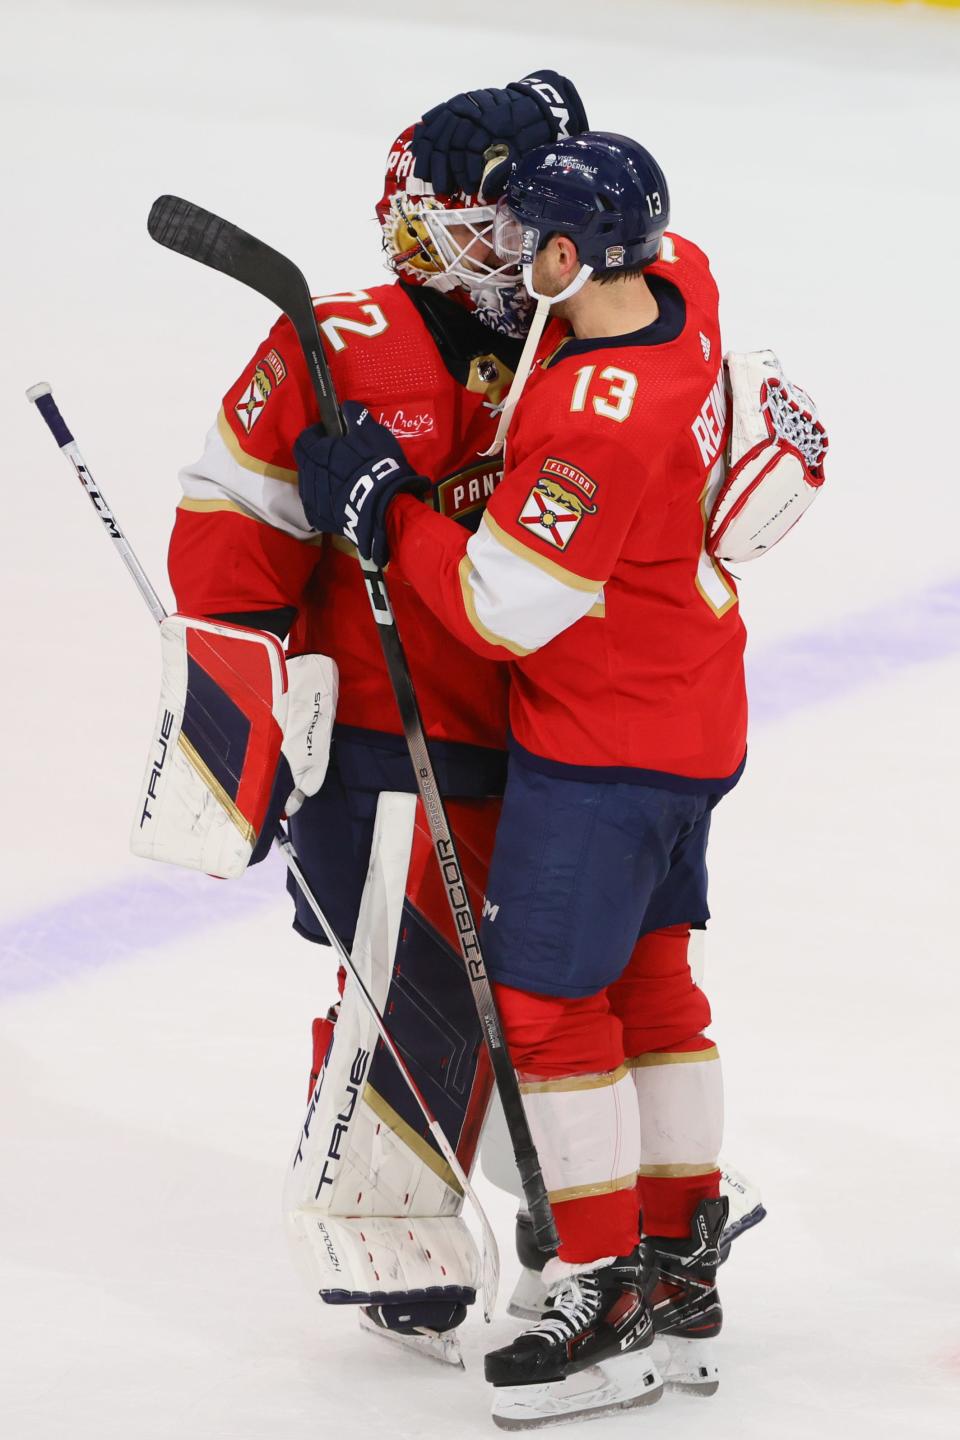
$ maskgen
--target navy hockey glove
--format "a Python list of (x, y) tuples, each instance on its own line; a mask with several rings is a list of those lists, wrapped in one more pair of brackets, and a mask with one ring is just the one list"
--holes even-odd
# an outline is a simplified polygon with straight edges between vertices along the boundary
[(387, 563), (386, 512), (392, 497), (401, 492), (423, 493), (431, 483), (414, 472), (397, 440), (387, 428), (377, 423), (365, 406), (348, 400), (342, 407), (348, 433), (342, 437), (328, 437), (320, 424), (307, 429), (300, 435), (294, 447), (300, 495), (308, 521), (316, 531), (342, 534), (356, 546), (361, 555), (382, 567)]
[[(414, 128), (412, 144), (415, 177), (430, 182), (437, 194), (448, 195), (461, 191), (489, 203), (502, 193), (516, 162), (529, 151), (565, 136), (578, 134), (589, 128), (584, 106), (573, 83), (556, 72), (543, 69), (501, 89), (487, 89), (461, 93), (428, 111)], [(492, 146), (506, 147), (487, 168), (485, 152)]]

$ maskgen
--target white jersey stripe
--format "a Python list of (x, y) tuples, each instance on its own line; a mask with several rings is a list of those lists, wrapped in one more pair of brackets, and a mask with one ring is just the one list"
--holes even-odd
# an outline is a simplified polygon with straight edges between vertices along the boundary
[(505, 531), (489, 513), (485, 513), (482, 523), (497, 540), (506, 548), (513, 551), (525, 561), (542, 569), (548, 574), (565, 585), (594, 595), (601, 591), (603, 582), (576, 574), (529, 547), (516, 537)]
[(298, 479), (296, 470), (263, 462), (245, 452), (231, 427), (222, 406), (217, 417), (217, 430), (227, 449), (242, 468), (291, 484), (296, 484)]
[[(195, 463), (180, 470), (180, 482), (186, 502), (229, 502), (251, 517), (304, 541), (314, 540), (316, 534), (307, 521), (295, 482), (297, 473), (256, 461), (242, 451), (221, 410), (218, 421), (208, 433), (203, 454)], [(197, 508), (187, 503), (183, 508)]]
[(522, 656), (538, 649), (603, 602), (602, 586), (594, 585), (590, 590), (573, 587), (554, 573), (560, 568), (549, 562), (538, 563), (541, 558), (518, 543), (515, 548), (502, 542), (503, 531), (486, 514), (476, 534), (470, 538), (459, 572), (467, 614), (474, 628), (486, 639)]

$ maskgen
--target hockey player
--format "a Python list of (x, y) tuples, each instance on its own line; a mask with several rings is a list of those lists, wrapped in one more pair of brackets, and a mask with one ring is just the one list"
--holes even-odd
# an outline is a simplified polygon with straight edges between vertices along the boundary
[[(528, 291), (553, 315), (512, 421), (504, 478), (472, 538), (402, 493), (422, 483), (403, 449), (362, 405), (348, 406), (349, 433), (335, 441), (308, 429), (295, 449), (305, 511), (317, 529), (353, 534), (362, 553), (385, 557), (462, 644), (510, 667), (511, 765), (484, 908), (483, 944), (552, 1201), (562, 1245), (544, 1275), (555, 1287), (544, 1319), (486, 1360), (498, 1424), (513, 1428), (651, 1402), (661, 1395), (662, 1380), (649, 1355), (655, 1327), (682, 1355), (670, 1362), (690, 1388), (716, 1389), (716, 1366), (701, 1346), (721, 1328), (715, 1278), (727, 1201), (719, 1199), (720, 1073), (706, 998), (690, 977), (689, 930), (708, 919), (705, 858), (711, 811), (740, 778), (745, 756), (744, 633), (734, 581), (707, 548), (707, 518), (723, 482), (728, 429), (715, 284), (702, 251), (668, 230), (669, 202), (664, 174), (643, 147), (618, 135), (588, 134), (539, 149), (521, 161), (498, 208), (497, 254), (521, 262)], [(798, 460), (794, 431), (775, 429), (767, 471)], [(823, 446), (815, 440), (802, 457), (815, 485)], [(499, 427), (502, 436), (516, 400), (516, 384)]]
[[(316, 415), (308, 374), (292, 326), (281, 317), (226, 394), (201, 459), (180, 474), (183, 492), (170, 545), (169, 570), (180, 611), (288, 636), (289, 655), (317, 652), (333, 657), (339, 670), (339, 701), (329, 769), (322, 756), (290, 827), (309, 882), (342, 941), (352, 946), (381, 793), (416, 790), (354, 547), (339, 537), (319, 537), (304, 514), (297, 492), (293, 442)], [(343, 290), (314, 302), (337, 390), (363, 397), (374, 415), (407, 445), (419, 469), (435, 478), (425, 501), (466, 532), (475, 529), (484, 504), (501, 477), (500, 461), (482, 457), (495, 435), (495, 410), (508, 390), (532, 308), (514, 264), (497, 261), (491, 246), (494, 211), (459, 189), (440, 190), (414, 176), (408, 129), (389, 151), (384, 193), (377, 207), (392, 282), (361, 290)], [(479, 848), (484, 870), (505, 775), (506, 677), (503, 667), (453, 640), (410, 586), (392, 584), (391, 599), (406, 648), (442, 793), (464, 803), (452, 819), (467, 850)], [(546, 71), (500, 90), (477, 92), (474, 130), (484, 144), (507, 123), (537, 144), (586, 127), (578, 92), (565, 78)], [(464, 1295), (412, 1303), (401, 1290), (376, 1308), (376, 1320), (409, 1331), (441, 1331), (462, 1317)], [(466, 1071), (457, 1078), (465, 1098), (451, 1106), (452, 1127), (474, 1146), (490, 1081), (483, 1068), (472, 1081)], [(312, 1094), (331, 1043), (333, 1014), (314, 1024)], [(297, 931), (323, 943), (315, 919), (295, 889)], [(431, 1032), (418, 1059), (435, 1070), (446, 1063)], [(256, 860), (270, 847), (271, 825), (264, 825)], [(285, 776), (275, 791), (282, 802), (293, 788)], [(437, 994), (438, 1007), (454, 1005), (450, 995)], [(311, 694), (291, 700), (309, 709)]]

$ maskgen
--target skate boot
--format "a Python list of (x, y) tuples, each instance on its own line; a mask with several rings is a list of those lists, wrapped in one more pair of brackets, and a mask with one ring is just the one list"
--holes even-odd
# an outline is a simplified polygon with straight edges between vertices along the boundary
[(710, 1342), (721, 1332), (722, 1310), (716, 1286), (716, 1273), (720, 1260), (720, 1238), (727, 1220), (728, 1202), (725, 1198), (702, 1200), (692, 1218), (689, 1238), (681, 1239), (646, 1235), (641, 1243), (642, 1291), (652, 1314), (657, 1340), (657, 1354), (666, 1387), (699, 1395), (713, 1395), (719, 1387), (719, 1373)]
[(549, 1286), (547, 1308), (537, 1324), (521, 1333), (512, 1343), (485, 1356), (485, 1377), (495, 1388), (492, 1419), (503, 1430), (535, 1428), (654, 1403), (662, 1397), (662, 1381), (649, 1353), (654, 1336), (650, 1313), (640, 1290), (639, 1247), (631, 1255), (573, 1266), (556, 1259), (549, 1261), (543, 1275)]

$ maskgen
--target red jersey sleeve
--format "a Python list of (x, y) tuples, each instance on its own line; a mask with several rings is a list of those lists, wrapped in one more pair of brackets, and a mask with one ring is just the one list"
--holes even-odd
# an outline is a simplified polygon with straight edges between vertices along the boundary
[[(629, 439), (602, 426), (592, 413), (569, 412), (569, 385), (547, 374), (524, 397), (517, 419), (516, 462), (509, 464), (475, 535), (470, 538), (406, 501), (393, 503), (387, 520), (391, 555), (407, 580), (457, 637), (479, 653), (507, 660), (534, 652), (602, 603), (603, 586), (615, 566), (643, 498), (646, 476), (636, 453), (636, 433)], [(558, 408), (568, 406), (561, 425)]]
[(194, 614), (206, 614), (298, 608), (320, 555), (321, 541), (308, 524), (300, 502), (292, 445), (316, 413), (305, 365), (291, 323), (282, 316), (226, 394), (199, 460), (180, 473), (183, 498), (179, 505), (167, 562), (179, 608)]

